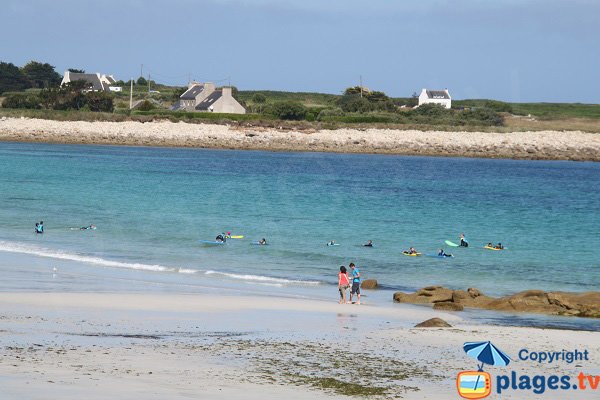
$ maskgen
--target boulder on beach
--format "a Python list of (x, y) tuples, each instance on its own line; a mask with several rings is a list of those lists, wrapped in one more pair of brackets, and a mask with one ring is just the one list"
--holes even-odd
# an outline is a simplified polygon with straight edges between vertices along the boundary
[(367, 279), (362, 282), (361, 287), (363, 289), (376, 289), (378, 286), (378, 281), (375, 279)]
[(443, 311), (462, 311), (464, 310), (464, 306), (462, 304), (451, 302), (438, 302), (433, 304), (433, 309)]
[(466, 290), (453, 290), (439, 286), (427, 286), (413, 293), (396, 292), (393, 296), (394, 301), (415, 304), (432, 304), (435, 310), (459, 311), (467, 307), (487, 309), (498, 311), (538, 313), (552, 315), (568, 315), (593, 318), (600, 318), (600, 292), (573, 293), (565, 292), (545, 292), (541, 290), (527, 290), (511, 295), (498, 298), (488, 297), (476, 288), (470, 288)]
[(452, 327), (451, 325), (442, 319), (435, 317), (437, 318), (432, 318), (415, 325), (416, 328), (422, 328), (441, 327)]

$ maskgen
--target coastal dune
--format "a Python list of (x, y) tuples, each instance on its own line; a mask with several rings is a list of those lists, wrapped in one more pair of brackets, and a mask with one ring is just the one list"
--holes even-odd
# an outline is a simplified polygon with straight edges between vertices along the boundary
[(143, 123), (134, 121), (114, 122), (58, 121), (51, 120), (18, 118), (3, 118), (0, 122), (0, 141), (121, 145), (181, 147), (278, 151), (299, 151), (390, 154), (407, 155), (557, 160), (600, 161), (600, 135), (576, 131), (561, 132), (555, 131), (513, 132), (506, 133), (492, 132), (458, 132), (346, 128), (334, 130), (313, 130), (301, 131), (245, 126), (238, 126), (161, 121)]

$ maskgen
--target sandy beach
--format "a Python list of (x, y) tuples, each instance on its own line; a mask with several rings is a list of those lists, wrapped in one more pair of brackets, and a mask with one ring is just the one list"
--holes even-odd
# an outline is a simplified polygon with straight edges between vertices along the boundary
[[(404, 305), (386, 307), (342, 305), (331, 302), (241, 295), (237, 296), (200, 294), (63, 293), (0, 293), (0, 335), (2, 339), (0, 375), (4, 399), (45, 399), (50, 392), (54, 398), (184, 399), (188, 398), (241, 399), (277, 398), (302, 399), (348, 398), (353, 394), (360, 398), (456, 399), (455, 378), (459, 371), (476, 369), (476, 362), (463, 353), (462, 344), (467, 341), (491, 340), (515, 359), (509, 369), (519, 374), (576, 375), (580, 372), (600, 374), (600, 334), (596, 332), (578, 332), (476, 325), (468, 325), (459, 315)], [(538, 351), (588, 350), (590, 361), (548, 364), (516, 360), (517, 351), (522, 348)], [(434, 315), (452, 323), (452, 328), (414, 329), (414, 324)], [(535, 398), (532, 392), (508, 390), (501, 395), (507, 399)], [(597, 392), (587, 390), (577, 393), (580, 399), (597, 398)], [(564, 391), (546, 391), (544, 398), (564, 398)], [(503, 373), (502, 369), (489, 367), (491, 373)]]
[(600, 161), (600, 135), (575, 131), (562, 132), (547, 131), (502, 133), (480, 132), (456, 132), (374, 129), (351, 129), (299, 131), (290, 131), (274, 129), (208, 124), (173, 123), (165, 121), (144, 123), (138, 122), (103, 122), (59, 121), (36, 119), (8, 118), (0, 120), (0, 140), (7, 141), (123, 145), (189, 147), (223, 149), (238, 149), (280, 151), (298, 151), (393, 154), (407, 155), (559, 160)]

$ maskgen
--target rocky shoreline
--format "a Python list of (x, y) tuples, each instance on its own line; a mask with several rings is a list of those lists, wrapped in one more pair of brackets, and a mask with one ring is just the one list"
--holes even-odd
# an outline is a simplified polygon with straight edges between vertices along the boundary
[(397, 154), (407, 155), (554, 160), (600, 161), (600, 134), (588, 133), (577, 131), (562, 132), (552, 131), (500, 133), (496, 132), (454, 132), (378, 129), (352, 129), (292, 131), (270, 128), (233, 126), (209, 124), (174, 123), (167, 121), (148, 122), (144, 123), (134, 121), (112, 122), (61, 121), (21, 118), (1, 118), (0, 123), (0, 141), (36, 142), (55, 143), (180, 147), (226, 149), (281, 151)]
[(527, 290), (508, 296), (497, 298), (484, 295), (481, 291), (475, 288), (470, 288), (466, 290), (454, 290), (439, 286), (427, 286), (414, 293), (395, 292), (393, 296), (394, 302), (417, 304), (432, 304), (434, 309), (448, 311), (461, 311), (466, 307), (508, 312), (520, 312), (583, 317), (590, 318), (600, 318), (600, 292), (573, 293), (567, 292), (547, 292), (540, 290)]

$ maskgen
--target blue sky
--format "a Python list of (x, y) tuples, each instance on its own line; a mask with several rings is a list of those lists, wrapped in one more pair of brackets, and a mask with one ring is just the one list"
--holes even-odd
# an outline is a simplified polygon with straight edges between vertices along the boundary
[(22, 65), (31, 59), (52, 63), (61, 74), (66, 68), (82, 68), (89, 72), (111, 73), (121, 80), (139, 76), (142, 62), (145, 75), (164, 83), (186, 85), (188, 78), (226, 83), (228, 78), (240, 89), (261, 89), (339, 93), (346, 87), (357, 84), (361, 75), (366, 86), (393, 96), (409, 96), (422, 88), (448, 88), (454, 98), (491, 98), (509, 101), (600, 102), (600, 1), (586, 0), (196, 0), (29, 0), (2, 0), (0, 11), (0, 60)]

